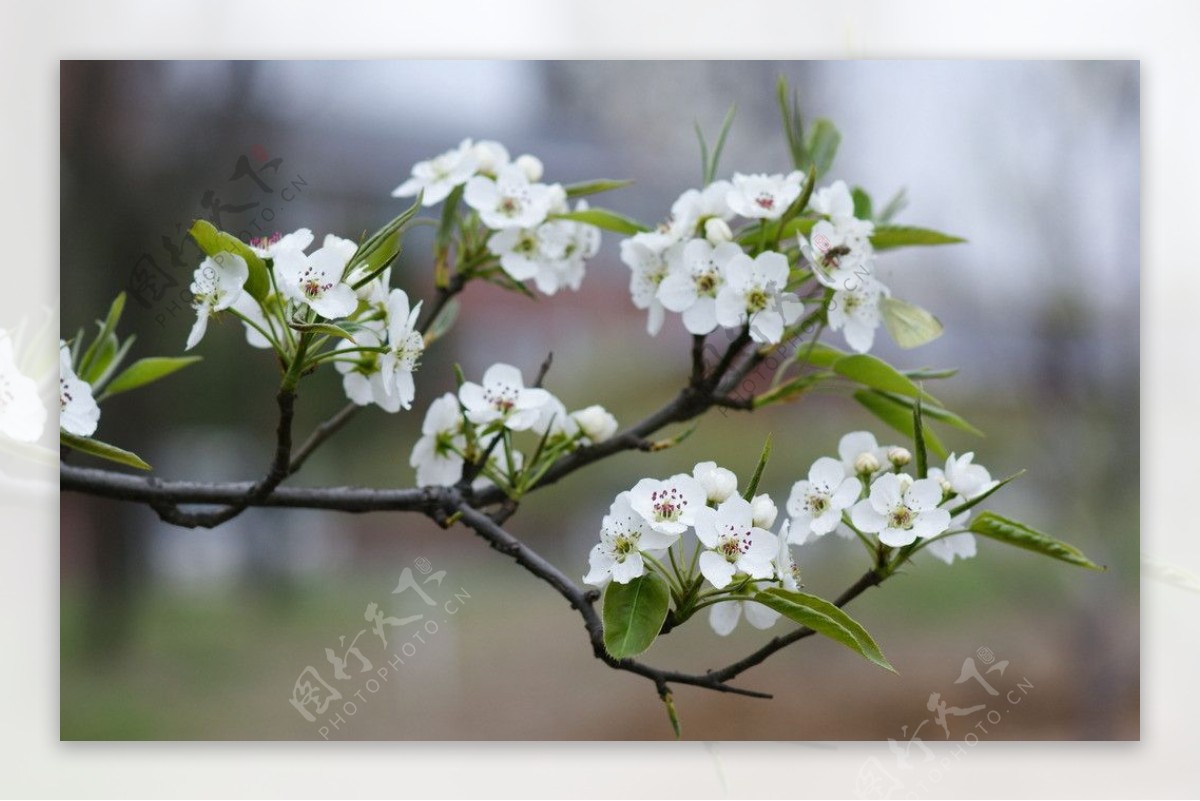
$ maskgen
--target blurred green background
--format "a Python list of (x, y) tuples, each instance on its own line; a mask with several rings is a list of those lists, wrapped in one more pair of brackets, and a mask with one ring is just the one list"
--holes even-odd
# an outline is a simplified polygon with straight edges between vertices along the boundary
[[(61, 73), (61, 304), (64, 334), (102, 314), (114, 294), (135, 285), (122, 330), (138, 334), (133, 356), (180, 353), (193, 317), (185, 295), (197, 257), (183, 235), (197, 216), (254, 235), (303, 227), (355, 237), (393, 217), (404, 205), (388, 196), (413, 165), (471, 135), (541, 156), (549, 181), (632, 177), (637, 183), (598, 202), (650, 223), (665, 216), (674, 197), (700, 180), (693, 121), (714, 132), (731, 102), (739, 108), (720, 172), (785, 171), (788, 162), (772, 95), (778, 74), (789, 76), (809, 117), (830, 116), (844, 136), (832, 177), (865, 186), (881, 202), (904, 186), (912, 203), (899, 220), (966, 236), (970, 245), (883, 254), (878, 268), (896, 294), (934, 311), (948, 328), (943, 339), (908, 353), (883, 340), (876, 352), (902, 367), (961, 367), (935, 394), (989, 435), (941, 431), (950, 449), (970, 451), (998, 477), (1026, 467), (1028, 475), (994, 498), (994, 508), (1078, 545), (1110, 570), (1099, 575), (984, 541), (977, 558), (951, 566), (926, 558), (852, 605), (901, 674), (886, 674), (832, 641), (808, 640), (745, 674), (737, 683), (777, 695), (768, 702), (677, 688), (685, 736), (700, 739), (910, 739), (944, 739), (926, 705), (932, 692), (961, 707), (991, 702), (976, 683), (955, 684), (965, 660), (991, 651), (1008, 669), (987, 675), (1002, 692), (1024, 681), (1033, 687), (982, 739), (1137, 739), (1139, 714), (1138, 587), (1138, 71), (1136, 62), (329, 62), (63, 62)], [(579, 618), (559, 596), (460, 528), (443, 532), (416, 515), (254, 510), (214, 531), (171, 529), (147, 509), (65, 493), (61, 509), (61, 738), (72, 739), (668, 739), (672, 733), (652, 685), (594, 660)], [(571, 409), (601, 402), (627, 424), (659, 406), (686, 378), (689, 339), (674, 316), (654, 340), (630, 302), (616, 236), (607, 234), (581, 291), (532, 302), (487, 285), (468, 288), (457, 328), (423, 359), (415, 410), (395, 415), (365, 410), (292, 483), (409, 486), (408, 456), (427, 402), (453, 386), (454, 361), (472, 377), (500, 359), (533, 373), (550, 350), (556, 359), (547, 384)], [(751, 415), (712, 413), (682, 446), (660, 454), (622, 454), (530, 497), (508, 527), (570, 575), (580, 575), (609, 501), (644, 475), (665, 476), (710, 458), (748, 477), (767, 433), (777, 442), (763, 485), (782, 507), (791, 485), (849, 429), (890, 433), (844, 396), (820, 395)], [(254, 479), (271, 457), (277, 370), (268, 354), (246, 347), (237, 324), (213, 325), (198, 351), (206, 361), (150, 389), (106, 402), (98, 436), (141, 453), (163, 478)], [(701, 672), (744, 654), (771, 636), (745, 627), (721, 640), (699, 619), (653, 646), (647, 661)], [(857, 545), (830, 537), (796, 551), (808, 590), (832, 598), (865, 569)], [(296, 431), (303, 435), (345, 402), (333, 371), (302, 383)], [(420, 298), (432, 296), (428, 232), (412, 234), (392, 282)], [(345, 691), (326, 713), (309, 722), (288, 701), (307, 667)], [(427, 608), (415, 594), (392, 595), (403, 569), (446, 571)], [(363, 616), (372, 601), (395, 617), (426, 613), (421, 625), (389, 630), (385, 647)], [(349, 657), (345, 682), (334, 682), (326, 648), (340, 656), (364, 627), (356, 645), (372, 669)], [(950, 737), (960, 740), (978, 718), (950, 718)]]

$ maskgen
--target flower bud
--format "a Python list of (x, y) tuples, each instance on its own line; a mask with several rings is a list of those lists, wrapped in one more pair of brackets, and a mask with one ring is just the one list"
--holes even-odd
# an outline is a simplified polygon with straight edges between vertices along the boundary
[(515, 163), (523, 172), (530, 182), (536, 182), (540, 180), (544, 173), (544, 166), (540, 159), (532, 155), (527, 154), (523, 154), (516, 159)]
[(704, 489), (709, 503), (721, 503), (737, 492), (737, 476), (727, 469), (718, 467), (715, 462), (709, 461), (696, 464), (692, 475), (701, 485)]
[(911, 453), (907, 449), (900, 447), (893, 447), (888, 450), (887, 455), (888, 460), (896, 467), (902, 467), (911, 462), (912, 457)]
[(705, 237), (710, 243), (715, 246), (733, 240), (733, 234), (731, 229), (726, 221), (718, 217), (714, 217), (707, 220), (704, 225)]
[(752, 508), (752, 519), (753, 525), (760, 528), (769, 529), (772, 527), (776, 519), (778, 512), (776, 505), (767, 494), (761, 494), (753, 497), (751, 502)]
[(854, 463), (854, 470), (859, 476), (872, 474), (880, 469), (880, 463), (877, 457), (868, 451), (859, 454)]
[(937, 480), (944, 496), (950, 496), (955, 494), (952, 486), (949, 480), (943, 476), (938, 476)]
[(618, 423), (614, 416), (600, 405), (593, 405), (581, 410), (572, 412), (570, 416), (574, 419), (585, 436), (594, 443), (599, 443), (612, 437), (617, 431)]

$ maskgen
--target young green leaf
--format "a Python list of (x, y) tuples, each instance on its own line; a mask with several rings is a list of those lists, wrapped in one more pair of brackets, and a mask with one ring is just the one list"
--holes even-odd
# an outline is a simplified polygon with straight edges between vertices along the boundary
[[(100, 323), (98, 335), (84, 352), (78, 363), (76, 373), (80, 378), (91, 383), (103, 372), (103, 368), (97, 369), (95, 363), (102, 351), (108, 350), (109, 359), (116, 353), (118, 345), (116, 338), (115, 331), (123, 312), (126, 299), (125, 292), (120, 292), (112, 303), (104, 321)], [(76, 343), (77, 348), (82, 339), (82, 333)]]
[(937, 403), (936, 399), (920, 388), (910, 379), (882, 359), (866, 354), (854, 354), (842, 358), (832, 364), (832, 369), (837, 373), (851, 380), (871, 388), (900, 394), (915, 398), (919, 397)]
[(60, 444), (78, 451), (132, 467), (149, 471), (152, 467), (135, 454), (115, 446), (94, 439), (76, 436), (60, 430)]
[(873, 663), (892, 672), (896, 672), (879, 647), (864, 628), (836, 605), (813, 595), (773, 587), (755, 594), (754, 600), (767, 606), (793, 621), (849, 647)]
[(98, 400), (102, 400), (117, 394), (141, 387), (165, 377), (189, 365), (202, 360), (198, 355), (187, 357), (150, 357), (141, 359), (132, 364), (112, 380)]
[[(914, 435), (911, 409), (896, 403), (877, 392), (866, 390), (861, 390), (854, 393), (854, 399), (870, 412), (886, 424), (911, 439)], [(923, 433), (927, 448), (943, 459), (947, 457), (948, 452), (944, 445), (933, 431), (926, 429)]]
[(622, 659), (636, 656), (649, 648), (657, 636), (668, 613), (670, 601), (670, 591), (665, 580), (655, 573), (647, 573), (624, 584), (613, 582), (606, 588), (603, 605), (604, 639), (605, 648), (612, 657)]
[[(922, 410), (924, 417), (933, 419), (946, 424), (959, 430), (979, 436), (984, 436), (983, 432), (969, 423), (963, 418), (941, 407), (923, 403)], [(879, 391), (875, 391), (878, 395), (903, 407), (909, 411), (914, 407), (915, 399), (893, 393)]]
[(567, 185), (563, 188), (569, 198), (582, 197), (620, 189), (633, 184), (632, 180), (595, 179), (591, 181), (581, 182)]
[(425, 335), (426, 344), (432, 343), (446, 334), (453, 326), (458, 316), (460, 305), (456, 299), (450, 298), (429, 325)]
[(404, 230), (421, 208), (423, 193), (421, 191), (410, 206), (366, 239), (359, 247), (347, 265), (346, 272), (348, 274), (362, 263), (366, 262), (366, 277), (356, 282), (354, 289), (366, 284), (379, 273), (398, 256), (402, 248), (401, 241)]
[(551, 219), (564, 219), (591, 224), (602, 229), (628, 235), (649, 231), (647, 227), (629, 218), (612, 211), (600, 208), (589, 209), (551, 215)]
[(869, 220), (873, 219), (873, 209), (871, 197), (863, 188), (855, 186), (852, 190), (854, 216), (861, 220)]
[(786, 78), (781, 75), (777, 83), (777, 101), (784, 129), (785, 137), (793, 164), (796, 169), (808, 169), (811, 162), (804, 140), (803, 129), (803, 123), (799, 110), (799, 105), (797, 96), (794, 92), (790, 94)]
[(207, 256), (215, 258), (221, 253), (231, 253), (240, 257), (246, 262), (249, 274), (244, 288), (246, 292), (261, 303), (270, 292), (270, 278), (264, 261), (245, 243), (233, 235), (219, 230), (206, 220), (201, 219), (194, 222), (189, 232), (195, 242)]
[(837, 152), (840, 143), (841, 135), (831, 121), (822, 118), (815, 121), (811, 127), (807, 137), (806, 146), (818, 179), (826, 174), (831, 167)]
[(847, 352), (821, 342), (802, 344), (798, 349), (797, 361), (803, 361), (818, 367), (829, 368), (841, 359), (848, 356)]
[(800, 396), (822, 380), (826, 376), (819, 374), (812, 374), (797, 377), (754, 397), (753, 404), (755, 410), (772, 404), (789, 402), (797, 400)]
[(1020, 523), (988, 511), (982, 513), (971, 522), (969, 530), (980, 535), (1021, 548), (1030, 550), (1075, 565), (1101, 571), (1108, 569), (1091, 561), (1079, 549)]
[(913, 421), (913, 433), (915, 463), (917, 478), (923, 479), (928, 477), (928, 467), (927, 446), (925, 441), (921, 399), (917, 398), (914, 402), (912, 409)]
[(707, 185), (714, 180), (725, 143), (736, 112), (736, 104), (732, 104), (727, 112), (710, 158), (706, 163), (704, 184)]
[(354, 337), (346, 330), (333, 323), (327, 322), (316, 322), (308, 323), (293, 319), (288, 323), (289, 327), (302, 333), (319, 333), (341, 338), (356, 344)]
[(885, 327), (896, 343), (902, 348), (909, 349), (923, 345), (939, 337), (943, 332), (943, 326), (935, 316), (920, 307), (892, 297), (883, 297), (880, 306)]
[(764, 470), (771, 453), (772, 447), (772, 439), (769, 433), (766, 439), (757, 464), (748, 486), (743, 494), (744, 499), (748, 501), (752, 500), (758, 488)]
[(870, 238), (875, 250), (884, 250), (906, 246), (926, 246), (952, 244), (965, 242), (965, 239), (928, 229), (906, 226), (880, 225), (875, 228)]

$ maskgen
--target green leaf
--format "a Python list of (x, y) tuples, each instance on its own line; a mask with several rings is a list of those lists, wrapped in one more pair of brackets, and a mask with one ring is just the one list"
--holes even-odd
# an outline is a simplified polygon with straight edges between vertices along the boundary
[(842, 358), (832, 364), (832, 369), (837, 373), (851, 380), (872, 388), (913, 397), (919, 397), (937, 404), (937, 400), (923, 390), (909, 378), (886, 362), (868, 354), (853, 354)]
[(818, 342), (804, 345), (799, 348), (797, 361), (805, 361), (818, 367), (831, 368), (835, 363), (849, 355), (847, 352), (826, 344)]
[(360, 265), (365, 265), (365, 277), (355, 282), (354, 289), (363, 286), (384, 270), (402, 251), (402, 235), (409, 222), (413, 219), (420, 209), (423, 196), (423, 190), (410, 206), (366, 239), (359, 247), (347, 265), (346, 272), (348, 274)]
[(704, 182), (706, 186), (714, 180), (725, 143), (736, 112), (736, 104), (732, 104), (729, 109), (723, 121), (721, 129), (711, 155), (711, 159), (706, 163)]
[[(853, 397), (865, 408), (882, 421), (911, 440), (914, 436), (912, 410), (897, 404), (880, 393), (868, 390), (861, 390), (854, 393)], [(928, 429), (923, 432), (927, 447), (941, 458), (946, 458), (948, 452), (944, 445), (933, 431)]]
[(85, 354), (84, 360), (87, 365), (86, 369), (81, 369), (77, 375), (83, 380), (94, 387), (115, 359), (120, 347), (119, 339), (114, 333), (100, 334)]
[(196, 243), (207, 256), (215, 258), (222, 253), (230, 253), (241, 257), (247, 264), (249, 275), (244, 288), (255, 299), (262, 302), (270, 292), (270, 279), (265, 262), (237, 237), (219, 230), (206, 220), (201, 219), (194, 222), (189, 232)]
[(760, 483), (763, 472), (771, 454), (772, 446), (772, 439), (769, 433), (766, 439), (757, 464), (748, 486), (743, 494), (743, 498), (748, 501), (752, 500)]
[(94, 394), (100, 392), (112, 378), (116, 371), (124, 361), (136, 339), (136, 335), (130, 335), (120, 346), (94, 382), (91, 382)]
[(60, 430), (60, 444), (67, 447), (104, 459), (140, 469), (149, 471), (152, 467), (135, 454), (115, 446), (90, 438), (79, 437)]
[(100, 399), (138, 388), (163, 378), (189, 365), (202, 360), (198, 355), (187, 357), (149, 357), (138, 360), (113, 379)]
[(811, 162), (803, 137), (803, 122), (799, 110), (798, 97), (794, 91), (789, 95), (787, 79), (781, 75), (777, 83), (777, 100), (784, 129), (785, 136), (794, 167), (798, 169), (807, 170)]
[(912, 408), (915, 456), (917, 479), (923, 479), (928, 477), (928, 465), (927, 448), (924, 430), (921, 399), (916, 399)]
[(627, 235), (631, 235), (648, 231), (647, 227), (629, 218), (612, 211), (601, 208), (592, 208), (559, 214), (549, 215), (553, 219), (563, 219), (590, 224), (603, 229)]
[[(938, 406), (923, 403), (922, 410), (924, 417), (933, 419), (965, 432), (978, 436), (985, 436), (983, 432), (958, 415)], [(887, 399), (908, 410), (912, 409), (915, 402), (912, 398), (892, 393), (875, 391), (882, 397)]]
[(460, 305), (457, 299), (452, 298), (447, 301), (428, 327), (425, 336), (427, 343), (432, 343), (446, 334), (452, 327), (458, 316)]
[(971, 522), (969, 530), (975, 533), (1010, 545), (1039, 553), (1075, 565), (1095, 570), (1107, 570), (1105, 566), (1098, 565), (1086, 557), (1079, 549), (1020, 523), (988, 511), (982, 513)]
[(825, 376), (813, 374), (797, 377), (783, 384), (769, 390), (754, 397), (753, 404), (755, 410), (775, 403), (784, 403), (793, 401), (820, 381)]
[(929, 380), (946, 379), (954, 377), (959, 372), (957, 368), (920, 368), (912, 370), (906, 370), (902, 373), (911, 379), (918, 380)]
[(328, 322), (305, 322), (293, 319), (288, 323), (291, 328), (302, 333), (319, 333), (341, 338), (356, 344), (356, 341), (351, 333), (335, 324)]
[(882, 225), (890, 223), (895, 216), (907, 206), (906, 190), (902, 188), (892, 197), (881, 211), (876, 219), (877, 223)]
[(879, 647), (863, 627), (837, 606), (816, 596), (773, 587), (755, 594), (754, 599), (793, 621), (849, 647), (873, 663), (890, 671), (896, 672)]
[(827, 173), (832, 165), (840, 143), (841, 135), (831, 121), (822, 118), (815, 121), (810, 129), (807, 138), (806, 145), (811, 161), (811, 165), (815, 168), (818, 179)]
[[(91, 383), (103, 372), (103, 368), (97, 369), (95, 363), (105, 349), (110, 359), (116, 352), (119, 345), (115, 335), (115, 331), (123, 312), (126, 300), (125, 292), (120, 292), (112, 303), (104, 321), (99, 324), (100, 329), (96, 338), (85, 351), (77, 366), (76, 373), (81, 379)], [(82, 330), (75, 346), (77, 347), (82, 339)]]
[(926, 246), (952, 244), (965, 242), (965, 239), (928, 229), (907, 226), (880, 225), (875, 228), (870, 238), (875, 250), (884, 250), (906, 246)]
[(861, 220), (869, 220), (873, 219), (873, 209), (871, 197), (863, 188), (855, 186), (852, 190), (851, 194), (853, 199), (854, 217)]
[(631, 185), (634, 181), (626, 179), (621, 180), (605, 179), (597, 179), (595, 180), (566, 185), (564, 188), (569, 198), (582, 197), (620, 189)]
[(625, 584), (613, 582), (606, 588), (603, 606), (604, 636), (605, 648), (612, 657), (619, 659), (633, 657), (647, 650), (657, 637), (669, 610), (670, 592), (665, 580), (654, 573), (647, 573)]
[(918, 306), (890, 297), (884, 297), (881, 302), (881, 310), (884, 323), (890, 335), (900, 347), (908, 349), (917, 347), (938, 338), (944, 331), (942, 324), (935, 316)]

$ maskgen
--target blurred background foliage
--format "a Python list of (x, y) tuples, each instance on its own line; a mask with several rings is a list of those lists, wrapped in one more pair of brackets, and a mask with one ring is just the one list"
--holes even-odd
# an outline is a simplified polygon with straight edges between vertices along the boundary
[[(798, 89), (805, 114), (833, 118), (844, 138), (833, 173), (884, 200), (905, 187), (911, 204), (898, 220), (965, 236), (970, 244), (883, 254), (878, 268), (895, 293), (938, 314), (948, 334), (918, 351), (898, 351), (882, 334), (876, 352), (901, 367), (961, 367), (960, 376), (935, 388), (940, 399), (988, 433), (983, 439), (943, 429), (948, 448), (974, 452), (996, 477), (1027, 467), (1029, 474), (994, 499), (994, 508), (1077, 545), (1111, 570), (1098, 575), (985, 541), (976, 559), (950, 566), (926, 558), (854, 603), (851, 611), (876, 637), (901, 675), (887, 675), (837, 644), (809, 640), (748, 673), (739, 682), (777, 695), (765, 702), (681, 688), (676, 693), (686, 737), (713, 739), (874, 739), (943, 738), (925, 703), (933, 692), (962, 707), (988, 700), (957, 679), (964, 660), (986, 647), (1009, 664), (1005, 687), (1024, 677), (1034, 688), (984, 739), (1134, 739), (1138, 738), (1139, 91), (1137, 62), (448, 62), (63, 62), (61, 72), (61, 308), (65, 333), (101, 315), (117, 291), (132, 292), (122, 332), (138, 334), (133, 356), (180, 353), (193, 317), (185, 292), (198, 257), (184, 234), (198, 216), (249, 236), (304, 227), (356, 238), (394, 217), (405, 204), (388, 196), (414, 164), (471, 135), (542, 157), (548, 181), (630, 177), (637, 183), (599, 202), (650, 224), (664, 217), (676, 195), (700, 181), (693, 122), (715, 132), (731, 102), (738, 111), (719, 173), (785, 171), (789, 165), (772, 93), (781, 73)], [(461, 529), (444, 532), (416, 515), (254, 510), (214, 531), (171, 529), (145, 508), (65, 494), (61, 506), (61, 736), (65, 739), (315, 738), (366, 739), (652, 739), (672, 736), (652, 687), (594, 661), (578, 618), (557, 595)], [(607, 234), (581, 291), (532, 301), (487, 285), (468, 288), (457, 328), (425, 355), (412, 413), (363, 412), (293, 480), (294, 484), (410, 485), (408, 456), (427, 403), (453, 386), (451, 364), (460, 362), (470, 378), (500, 359), (531, 373), (553, 351), (548, 385), (571, 409), (601, 402), (628, 424), (654, 409), (686, 380), (688, 336), (674, 317), (655, 340), (630, 302), (615, 235)], [(848, 429), (894, 438), (848, 398), (825, 394), (751, 415), (710, 413), (683, 446), (660, 454), (623, 454), (531, 496), (508, 527), (569, 573), (585, 573), (586, 556), (611, 497), (643, 475), (665, 476), (711, 458), (748, 478), (768, 431), (777, 444), (763, 484), (782, 507), (791, 484)], [(106, 403), (98, 436), (141, 454), (163, 478), (255, 479), (270, 461), (278, 371), (269, 353), (246, 347), (240, 326), (226, 320), (198, 348), (205, 362), (148, 389)], [(409, 595), (390, 595), (403, 569), (421, 560), (446, 573), (436, 603), (466, 593), (453, 615), (438, 606), (435, 635), (393, 628), (387, 649), (369, 630), (358, 643), (375, 670), (412, 649), (373, 693), (352, 659), (343, 689), (356, 708), (335, 730), (324, 718), (308, 722), (287, 701), (308, 665), (330, 678), (324, 649), (345, 650), (373, 601), (395, 616), (422, 611)], [(744, 626), (724, 641), (700, 619), (653, 646), (648, 661), (687, 669), (716, 668), (770, 636)], [(832, 598), (863, 571), (861, 549), (833, 536), (797, 551), (807, 590)], [(432, 297), (431, 234), (413, 230), (392, 281), (417, 297)], [(302, 435), (345, 402), (333, 370), (302, 382), (296, 429)], [(950, 735), (959, 740), (975, 722), (951, 718)]]

